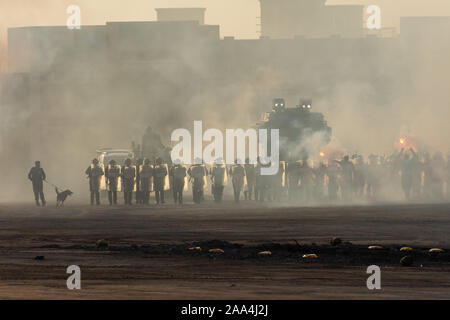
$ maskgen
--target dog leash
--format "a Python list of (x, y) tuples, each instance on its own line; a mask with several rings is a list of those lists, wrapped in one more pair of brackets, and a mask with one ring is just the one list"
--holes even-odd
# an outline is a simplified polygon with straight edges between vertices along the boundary
[(44, 180), (45, 182), (58, 189), (58, 190), (62, 190), (64, 189), (60, 188), (54, 184), (46, 180)]

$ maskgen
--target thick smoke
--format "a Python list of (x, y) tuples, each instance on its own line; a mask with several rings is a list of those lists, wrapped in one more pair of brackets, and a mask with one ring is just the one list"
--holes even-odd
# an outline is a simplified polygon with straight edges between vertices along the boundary
[[(163, 143), (168, 144), (171, 131), (182, 127), (191, 129), (194, 120), (203, 120), (204, 128), (248, 128), (254, 126), (262, 112), (270, 111), (272, 97), (285, 97), (289, 107), (294, 107), (300, 97), (312, 98), (314, 111), (323, 113), (333, 131), (332, 147), (348, 154), (358, 153), (367, 156), (371, 153), (388, 155), (395, 151), (394, 144), (403, 133), (419, 137), (419, 148), (432, 152), (439, 150), (447, 153), (450, 130), (446, 122), (450, 116), (448, 82), (449, 63), (447, 58), (450, 46), (448, 41), (436, 41), (432, 50), (428, 40), (423, 38), (356, 41), (335, 39), (335, 46), (327, 45), (324, 40), (291, 42), (288, 49), (282, 40), (279, 45), (264, 45), (265, 42), (229, 40), (230, 47), (216, 41), (201, 45), (183, 46), (179, 56), (162, 57), (156, 62), (150, 62), (130, 51), (127, 42), (114, 43), (115, 52), (131, 55), (125, 60), (105, 59), (109, 44), (99, 42), (97, 38), (87, 36), (83, 41), (84, 47), (62, 52), (59, 47), (50, 48), (51, 57), (44, 57), (39, 74), (2, 75), (0, 84), (1, 132), (0, 144), (3, 182), (0, 192), (5, 200), (17, 199), (24, 189), (28, 192), (30, 187), (25, 177), (34, 160), (41, 160), (50, 181), (60, 186), (71, 188), (79, 197), (87, 195), (87, 183), (83, 174), (98, 147), (114, 147), (129, 148), (131, 141), (140, 143), (146, 127), (150, 125), (162, 135)], [(319, 133), (294, 148), (306, 148), (313, 159), (318, 157), (317, 141), (323, 138)], [(44, 37), (38, 39), (45, 46), (52, 46), (56, 43)], [(231, 50), (233, 41), (242, 49)], [(303, 52), (303, 56), (293, 56), (291, 52)], [(257, 48), (246, 53), (243, 47)], [(131, 30), (123, 38), (133, 37)], [(398, 56), (397, 52), (403, 52), (406, 56)]]

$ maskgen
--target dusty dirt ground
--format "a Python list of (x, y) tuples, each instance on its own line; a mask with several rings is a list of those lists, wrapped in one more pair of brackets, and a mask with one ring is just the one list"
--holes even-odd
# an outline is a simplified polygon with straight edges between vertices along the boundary
[[(39, 209), (29, 204), (0, 204), (0, 299), (265, 299), (450, 299), (450, 205), (393, 205), (313, 208), (295, 207), (266, 207), (252, 203), (214, 205), (208, 202), (199, 206), (188, 204), (180, 208), (170, 203), (161, 207), (89, 206), (75, 204), (68, 201), (66, 207), (57, 209), (53, 205)], [(66, 267), (73, 264), (81, 266), (81, 290), (68, 290), (66, 286)], [(367, 268), (370, 264), (380, 265), (382, 290), (369, 291), (366, 286)], [(398, 249), (402, 246), (414, 247), (414, 264), (410, 267), (400, 266), (399, 261), (403, 255)], [(445, 248), (446, 253), (431, 256), (426, 250), (434, 247)], [(340, 237), (345, 242), (337, 247), (328, 244), (332, 237)], [(316, 252), (318, 259), (306, 262), (301, 255)], [(373, 244), (382, 245), (385, 250), (371, 251), (366, 248)], [(95, 242), (102, 238), (108, 243), (107, 247), (98, 248)], [(222, 248), (225, 252), (221, 254), (207, 253), (210, 248)], [(257, 253), (266, 250), (272, 251), (272, 256), (260, 257)], [(188, 251), (191, 246), (202, 246), (202, 252)], [(44, 256), (45, 260), (35, 260), (35, 256)]]

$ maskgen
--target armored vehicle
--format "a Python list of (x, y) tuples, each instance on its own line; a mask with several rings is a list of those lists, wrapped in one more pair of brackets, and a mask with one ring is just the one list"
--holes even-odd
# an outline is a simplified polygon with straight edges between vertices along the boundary
[[(293, 161), (310, 157), (311, 143), (314, 144), (314, 149), (319, 149), (325, 146), (330, 142), (332, 131), (325, 120), (323, 114), (312, 111), (312, 99), (300, 99), (298, 105), (292, 108), (287, 108), (284, 98), (275, 98), (272, 103), (272, 111), (263, 114), (261, 121), (257, 125), (257, 129), (279, 129), (280, 141), (280, 160), (285, 161)], [(270, 135), (267, 140), (270, 141)]]

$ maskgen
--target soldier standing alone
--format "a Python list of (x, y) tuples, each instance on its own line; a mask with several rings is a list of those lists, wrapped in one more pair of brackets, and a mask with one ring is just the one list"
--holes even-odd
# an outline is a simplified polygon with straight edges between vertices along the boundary
[(98, 159), (93, 159), (91, 166), (88, 167), (85, 172), (88, 175), (90, 188), (90, 199), (91, 205), (94, 205), (94, 196), (97, 205), (100, 205), (100, 183), (101, 179), (104, 174), (104, 170), (103, 169), (99, 164), (99, 163)]
[(42, 203), (42, 207), (46, 205), (46, 203), (43, 191), (43, 181), (47, 180), (46, 179), (46, 176), (44, 171), (40, 166), (40, 161), (35, 161), (35, 165), (30, 171), (28, 175), (29, 180), (32, 181), (33, 190), (35, 198), (36, 204), (38, 206), (40, 206), (39, 200), (39, 196), (40, 198)]

